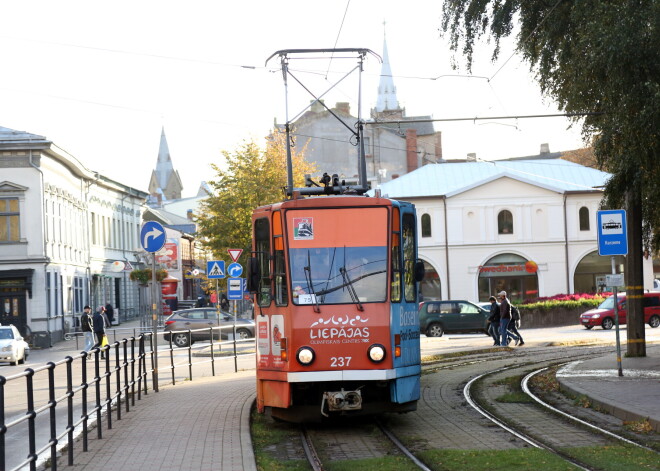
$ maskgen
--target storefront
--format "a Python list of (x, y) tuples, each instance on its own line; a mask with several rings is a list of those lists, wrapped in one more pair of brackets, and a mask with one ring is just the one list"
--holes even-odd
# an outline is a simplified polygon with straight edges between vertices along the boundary
[(529, 299), (535, 298), (539, 296), (538, 268), (537, 264), (518, 255), (510, 254), (501, 254), (491, 258), (483, 265), (478, 267), (479, 275), (478, 279), (479, 301), (488, 301), (489, 297), (502, 291), (506, 291), (509, 299), (516, 303)]

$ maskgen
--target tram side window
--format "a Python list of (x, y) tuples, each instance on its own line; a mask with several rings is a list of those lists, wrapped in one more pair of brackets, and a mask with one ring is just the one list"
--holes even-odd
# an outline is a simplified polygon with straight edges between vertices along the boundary
[(283, 306), (288, 304), (288, 289), (287, 276), (284, 252), (284, 242), (282, 230), (282, 225), (281, 212), (277, 211), (273, 213), (273, 237), (274, 259), (274, 279), (275, 301), (278, 306)]
[(398, 208), (394, 208), (392, 213), (392, 229), (391, 252), (391, 302), (401, 302), (401, 256), (400, 233), (400, 213)]
[(404, 274), (403, 280), (404, 282), (404, 294), (406, 302), (415, 302), (416, 298), (414, 274), (414, 266), (416, 261), (415, 254), (415, 234), (416, 222), (414, 216), (409, 213), (403, 215), (402, 233), (404, 265), (403, 264)]
[(254, 233), (256, 257), (259, 261), (261, 276), (259, 284), (257, 298), (260, 306), (266, 306), (270, 305), (271, 299), (271, 284), (270, 261), (270, 232), (268, 219), (264, 218), (260, 218), (255, 221)]

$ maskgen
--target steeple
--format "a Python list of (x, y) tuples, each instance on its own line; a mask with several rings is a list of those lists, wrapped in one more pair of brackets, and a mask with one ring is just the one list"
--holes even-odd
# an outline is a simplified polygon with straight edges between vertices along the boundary
[(178, 172), (174, 170), (163, 126), (161, 134), (158, 158), (155, 170), (153, 171), (149, 185), (149, 193), (160, 200), (165, 199), (169, 200), (181, 198), (182, 184)]
[(377, 112), (381, 112), (391, 110), (398, 110), (400, 109), (396, 94), (396, 88), (394, 84), (388, 53), (386, 37), (384, 32), (383, 59), (381, 72), (376, 109)]
[(159, 186), (163, 189), (167, 186), (170, 174), (173, 172), (173, 167), (167, 142), (163, 126), (161, 134), (160, 144), (156, 168), (156, 174)]

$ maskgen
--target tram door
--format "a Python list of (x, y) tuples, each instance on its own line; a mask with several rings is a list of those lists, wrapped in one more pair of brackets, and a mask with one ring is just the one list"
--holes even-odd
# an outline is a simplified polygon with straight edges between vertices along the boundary
[(26, 329), (27, 322), (25, 292), (24, 288), (12, 287), (0, 287), (0, 324), (5, 325), (14, 324), (24, 336), (27, 334)]

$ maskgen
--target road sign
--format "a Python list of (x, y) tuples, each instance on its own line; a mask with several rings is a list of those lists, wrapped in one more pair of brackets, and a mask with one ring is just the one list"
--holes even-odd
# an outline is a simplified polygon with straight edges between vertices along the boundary
[(154, 220), (143, 223), (140, 234), (140, 242), (145, 251), (150, 252), (157, 252), (164, 246), (166, 239), (165, 231), (162, 225)]
[(235, 263), (241, 255), (243, 250), (241, 249), (227, 249), (228, 252), (231, 258)]
[(626, 215), (625, 210), (605, 210), (597, 212), (598, 240), (598, 247), (599, 255), (604, 256), (627, 255), (628, 251), (627, 236)]
[(243, 296), (243, 278), (230, 278), (227, 282), (227, 296), (229, 300), (241, 300)]
[(218, 260), (214, 261), (207, 261), (207, 279), (218, 279), (225, 278), (226, 274), (225, 273), (225, 262), (222, 260)]
[(239, 278), (243, 271), (241, 264), (237, 263), (231, 263), (228, 268), (227, 271), (228, 275), (233, 278)]
[(608, 287), (620, 287), (625, 286), (624, 275), (625, 274), (614, 274), (610, 275), (606, 275), (606, 283)]

